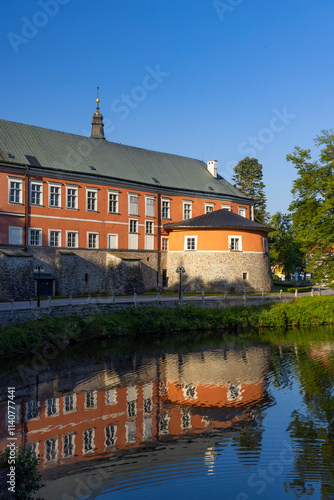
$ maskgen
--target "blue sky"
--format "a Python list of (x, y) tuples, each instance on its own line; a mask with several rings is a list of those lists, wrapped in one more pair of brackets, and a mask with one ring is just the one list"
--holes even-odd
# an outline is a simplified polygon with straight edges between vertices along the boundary
[(333, 128), (334, 106), (333, 23), (334, 5), (333, 0), (208, 0), (29, 0), (18, 0), (11, 2), (2, 2), (0, 6), (2, 76), (0, 80), (1, 94), (1, 118), (82, 135), (90, 135), (91, 114), (95, 111), (96, 86), (100, 87), (101, 111), (104, 115), (107, 140), (207, 160), (218, 159), (218, 172), (230, 182), (233, 171), (233, 166), (247, 155), (258, 158), (263, 167), (268, 209), (272, 214), (279, 210), (285, 212), (292, 198), (290, 191), (296, 170), (284, 158), (297, 146), (314, 149), (313, 139), (324, 129)]

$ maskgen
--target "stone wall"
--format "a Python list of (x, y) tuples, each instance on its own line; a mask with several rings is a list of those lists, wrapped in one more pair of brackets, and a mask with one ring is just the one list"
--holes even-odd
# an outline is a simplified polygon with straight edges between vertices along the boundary
[(17, 250), (6, 250), (0, 251), (0, 301), (8, 301), (14, 299), (30, 299), (34, 294), (33, 267), (33, 258), (27, 253), (19, 249)]
[[(271, 291), (273, 286), (272, 281), (269, 254), (262, 253), (242, 252), (197, 252), (168, 252), (168, 265), (169, 287), (174, 290), (178, 290), (179, 284), (179, 275), (176, 271), (177, 267), (183, 266), (186, 272), (182, 275), (182, 288), (184, 292), (198, 292), (205, 291), (209, 292), (222, 291), (236, 292), (245, 291)], [(246, 276), (244, 280), (244, 273), (248, 273)]]
[(73, 249), (69, 250), (59, 250), (47, 247), (29, 247), (26, 253), (21, 249), (0, 251), (0, 277), (1, 283), (0, 300), (21, 299), (27, 299), (34, 296), (34, 290), (33, 269), (40, 265), (44, 272), (50, 274), (55, 278), (56, 288), (56, 295), (69, 296), (98, 293), (115, 294), (141, 293), (150, 290), (157, 290), (158, 260), (160, 258), (159, 288), (162, 288), (162, 270), (167, 268), (166, 252), (161, 252), (160, 257), (156, 251), (121, 251)]

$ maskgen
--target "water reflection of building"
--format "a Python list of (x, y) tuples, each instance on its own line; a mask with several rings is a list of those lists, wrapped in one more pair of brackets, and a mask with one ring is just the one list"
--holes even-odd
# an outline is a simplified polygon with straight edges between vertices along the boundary
[[(16, 428), (20, 443), (42, 457), (42, 468), (58, 466), (109, 455), (121, 450), (128, 450), (140, 444), (167, 439), (175, 439), (189, 433), (199, 433), (217, 428), (228, 428), (252, 420), (253, 408), (263, 406), (267, 399), (264, 380), (268, 367), (269, 350), (259, 347), (245, 348), (219, 349), (209, 352), (188, 354), (183, 356), (175, 354), (166, 354), (158, 358), (136, 359), (134, 369), (127, 364), (114, 362), (98, 367), (89, 366), (83, 374), (74, 365), (71, 370), (62, 370), (62, 376), (67, 379), (64, 383), (58, 378), (46, 380), (38, 379), (31, 392), (35, 397), (22, 401), (18, 408), (18, 421)], [(210, 448), (206, 457), (212, 469), (214, 461), (214, 449)], [(0, 443), (2, 450), (8, 444), (5, 433), (4, 438)], [(1, 420), (5, 421), (6, 407), (1, 407)], [(58, 390), (66, 384), (66, 393)]]

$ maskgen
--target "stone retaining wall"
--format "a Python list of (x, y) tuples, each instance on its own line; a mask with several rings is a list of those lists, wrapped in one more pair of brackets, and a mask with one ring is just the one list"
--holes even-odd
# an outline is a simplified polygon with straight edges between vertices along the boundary
[[(85, 317), (99, 313), (110, 313), (119, 311), (127, 308), (134, 307), (134, 300), (125, 303), (105, 304), (66, 305), (68, 306), (52, 306), (49, 308), (16, 310), (10, 311), (0, 311), (0, 323), (2, 327), (33, 320), (37, 320), (47, 316), (54, 317), (63, 317), (78, 316)], [(181, 302), (177, 300), (173, 301), (147, 302), (137, 302), (136, 307), (138, 308), (155, 306), (163, 308), (170, 307), (181, 307), (187, 304), (191, 304), (196, 307), (213, 308), (223, 308), (244, 305), (244, 298), (234, 298), (236, 299), (220, 300), (214, 300), (206, 299), (204, 302), (199, 300), (193, 301), (188, 300)], [(257, 297), (246, 298), (246, 306), (256, 306), (280, 301), (280, 297), (269, 297), (264, 299)], [(292, 297), (283, 297), (281, 302), (290, 302), (295, 299)]]

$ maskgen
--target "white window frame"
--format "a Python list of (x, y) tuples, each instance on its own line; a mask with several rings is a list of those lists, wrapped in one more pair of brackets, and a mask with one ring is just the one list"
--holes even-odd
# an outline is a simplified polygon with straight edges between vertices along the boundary
[[(147, 217), (154, 218), (155, 216), (155, 198), (156, 197), (152, 196), (145, 195), (145, 217)], [(148, 204), (149, 201), (153, 201), (153, 204)], [(153, 208), (153, 215), (152, 212), (152, 206)]]
[[(183, 200), (183, 220), (187, 220), (192, 218), (192, 205), (193, 201), (189, 200)], [(189, 216), (185, 217), (186, 213), (186, 210), (189, 211)], [(186, 209), (186, 205), (187, 207), (189, 204), (189, 208)]]
[[(213, 203), (211, 203), (205, 202), (205, 214), (210, 213), (214, 211), (215, 204)], [(208, 210), (209, 209), (211, 210)]]
[[(62, 208), (62, 184), (60, 183), (49, 182), (49, 207), (52, 208)], [(51, 202), (51, 188), (59, 188), (59, 194), (58, 192), (59, 200), (59, 204), (57, 205), (52, 205)]]
[[(42, 239), (43, 235), (42, 228), (29, 228), (28, 233), (28, 245), (31, 246), (42, 246)], [(39, 231), (40, 233), (40, 241), (38, 245), (32, 245), (31, 242), (31, 231)]]
[[(247, 216), (247, 207), (243, 206), (238, 206), (238, 215), (239, 215), (246, 218)], [(244, 215), (241, 213), (239, 212), (243, 212), (244, 214)]]
[[(196, 235), (187, 235), (189, 236), (185, 236), (184, 243), (184, 250), (187, 251), (197, 251), (197, 240), (198, 236)], [(195, 248), (188, 248), (188, 242), (190, 239), (194, 239), (194, 244)]]
[[(44, 463), (53, 463), (57, 461), (58, 459), (58, 455), (59, 451), (58, 446), (59, 437), (57, 435), (56, 437), (52, 437), (47, 439), (44, 444)], [(55, 455), (51, 458), (47, 459), (48, 455), (47, 454), (48, 451), (52, 451), (52, 448), (55, 452)], [(51, 450), (47, 450), (47, 444), (45, 443), (49, 442), (54, 444), (54, 446), (51, 445)]]
[[(128, 192), (128, 212), (129, 216), (138, 216), (139, 214), (139, 194), (130, 192), (129, 194)], [(133, 201), (131, 201), (131, 198), (133, 198)], [(132, 208), (136, 207), (135, 208), (135, 209)]]
[[(48, 240), (48, 245), (53, 248), (57, 248), (62, 247), (62, 231), (59, 229), (49, 229), (48, 231), (49, 235)], [(59, 238), (60, 245), (51, 245), (51, 234), (52, 232), (56, 232), (60, 233)]]
[[(53, 398), (47, 398), (45, 401), (45, 417), (48, 418), (59, 416), (60, 407), (59, 402), (59, 398), (55, 397), (51, 397)], [(52, 400), (52, 407), (54, 404), (55, 408), (55, 412), (49, 415), (48, 414), (48, 401), (49, 401)]]
[[(164, 251), (168, 251), (169, 245), (169, 238), (167, 237), (161, 237), (161, 250)], [(163, 246), (163, 242), (166, 242), (166, 247), (168, 248), (164, 249)]]
[[(95, 428), (89, 428), (83, 431), (83, 441), (82, 439), (83, 447), (83, 454), (85, 454), (94, 453), (95, 449)], [(90, 437), (90, 442), (91, 440), (92, 447), (86, 450), (85, 449), (85, 434), (88, 433), (89, 433)]]
[[(87, 390), (89, 391), (85, 391), (85, 409), (89, 410), (92, 409), (97, 409), (98, 407), (97, 395), (97, 391), (95, 390)], [(93, 403), (92, 406), (90, 405), (91, 404), (87, 405), (88, 398), (92, 398)]]
[(231, 205), (222, 204), (221, 207), (222, 209), (226, 210), (231, 211)]
[[(66, 248), (78, 248), (79, 244), (79, 235), (78, 231), (67, 230), (66, 233)], [(69, 246), (68, 243), (68, 237), (69, 233), (73, 233), (76, 234), (76, 242), (75, 246)]]
[[(99, 247), (99, 233), (97, 232), (87, 232), (87, 249), (98, 249)], [(90, 236), (95, 236), (96, 238), (95, 237), (96, 246), (89, 246), (89, 242)]]
[[(129, 219), (129, 234), (139, 234), (139, 223), (138, 219)], [(135, 227), (136, 225), (136, 229), (135, 231), (131, 231), (131, 224), (132, 222), (136, 222)]]
[[(31, 206), (37, 206), (42, 207), (43, 205), (43, 181), (39, 181), (31, 179), (30, 181), (29, 188), (29, 202)], [(34, 203), (32, 200), (33, 189), (32, 188), (33, 185), (40, 186), (41, 188), (40, 192), (39, 190), (38, 192), (40, 196), (40, 203)]]
[[(149, 220), (145, 220), (145, 234), (148, 235), (154, 235), (154, 221)], [(149, 231), (147, 231), (148, 226), (149, 227), (152, 229)]]
[[(108, 245), (108, 249), (118, 249), (119, 247), (119, 242), (118, 244), (119, 236), (117, 233), (108, 233), (107, 236), (108, 240), (107, 241)], [(114, 247), (110, 247), (110, 241), (109, 237), (111, 236), (115, 236), (116, 238), (116, 246)]]
[[(86, 185), (86, 211), (91, 212), (97, 212), (98, 210), (98, 188), (94, 187), (87, 187)], [(89, 197), (89, 193), (94, 193), (95, 195), (95, 197), (90, 199), (94, 200), (95, 204), (94, 208), (88, 208)]]
[[(171, 200), (167, 198), (162, 198), (161, 201), (161, 218), (164, 219), (171, 219)], [(164, 216), (164, 209), (165, 207), (168, 211), (168, 216)], [(168, 205), (167, 204), (164, 208), (164, 203), (167, 203)]]
[[(236, 252), (242, 252), (242, 236), (240, 235), (229, 235), (228, 237), (228, 241), (229, 251)], [(232, 239), (238, 239), (239, 241), (239, 245), (238, 243), (239, 248), (237, 249), (231, 249), (232, 243)]]
[[(76, 449), (75, 440), (76, 434), (75, 432), (71, 432), (67, 434), (64, 434), (62, 437), (62, 452), (63, 458), (73, 458), (75, 455), (75, 447)], [(64, 453), (65, 447), (65, 439), (68, 435), (71, 441), (72, 451), (72, 453), (70, 454), (66, 454)]]
[[(77, 411), (77, 395), (74, 393), (70, 394), (67, 394), (63, 396), (63, 413), (66, 414), (73, 413)], [(66, 409), (65, 402), (65, 398), (67, 398), (68, 397), (72, 397), (73, 399), (73, 409), (69, 410)]]
[[(108, 205), (107, 210), (109, 214), (119, 214), (119, 191), (112, 190), (108, 190)], [(110, 209), (110, 205), (111, 199), (110, 201), (111, 196), (115, 196), (116, 197), (115, 200), (112, 200), (112, 203), (115, 203), (116, 209), (115, 211), (111, 211)]]
[[(8, 243), (12, 245), (22, 245), (23, 243), (23, 228), (18, 226), (9, 226), (8, 229)], [(18, 243), (12, 243), (10, 240), (10, 233), (12, 229), (17, 230), (19, 230), (20, 234), (19, 238), (20, 242)]]
[[(8, 200), (10, 204), (22, 204), (23, 202), (23, 179), (18, 177), (8, 177)], [(19, 201), (11, 201), (11, 191), (12, 189), (16, 192), (18, 189), (18, 195)], [(11, 189), (11, 182), (15, 182), (19, 184), (19, 186)]]
[[(78, 210), (78, 202), (79, 186), (75, 185), (66, 185), (66, 209), (71, 210)], [(75, 196), (75, 202), (74, 207), (70, 206), (69, 205), (69, 190), (73, 190), (75, 191), (75, 195), (71, 195), (71, 196)]]

